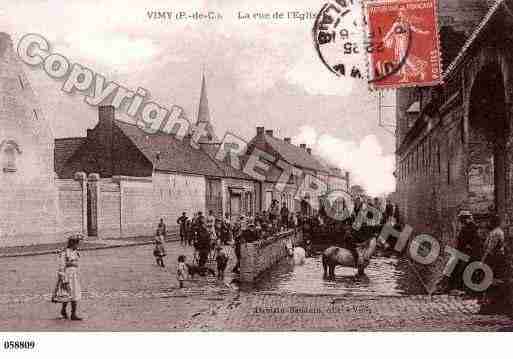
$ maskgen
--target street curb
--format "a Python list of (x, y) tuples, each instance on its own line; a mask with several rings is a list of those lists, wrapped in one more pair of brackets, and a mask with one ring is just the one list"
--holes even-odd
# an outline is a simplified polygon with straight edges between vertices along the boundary
[[(80, 251), (89, 251), (114, 248), (129, 247), (139, 246), (152, 244), (155, 242), (152, 240), (146, 240), (148, 241), (143, 241), (124, 244), (103, 245), (103, 246), (92, 247), (80, 249)], [(22, 257), (29, 256), (34, 256), (50, 254), (55, 254), (61, 249), (52, 249), (54, 250), (49, 250), (28, 252), (20, 253), (0, 254), (0, 258)], [(166, 240), (165, 243), (178, 242), (180, 240), (176, 239), (174, 240)]]

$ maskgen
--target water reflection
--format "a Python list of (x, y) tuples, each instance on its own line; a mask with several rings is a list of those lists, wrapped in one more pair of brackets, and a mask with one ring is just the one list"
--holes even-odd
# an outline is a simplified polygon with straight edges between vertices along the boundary
[(343, 267), (337, 267), (335, 281), (323, 279), (322, 273), (321, 254), (319, 250), (314, 256), (307, 259), (304, 265), (295, 266), (285, 259), (261, 276), (255, 285), (244, 290), (260, 292), (280, 292), (304, 294), (327, 294), (363, 296), (396, 296), (420, 294), (425, 294), (422, 285), (411, 270), (407, 261), (401, 258), (380, 256), (372, 258), (364, 276), (356, 276), (356, 269)]

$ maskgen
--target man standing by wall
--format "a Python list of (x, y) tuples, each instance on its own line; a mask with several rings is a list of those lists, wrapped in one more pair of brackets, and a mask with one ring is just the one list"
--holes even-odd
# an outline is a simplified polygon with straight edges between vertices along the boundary
[(182, 244), (186, 243), (186, 226), (188, 218), (186, 215), (186, 212), (183, 212), (181, 216), (177, 219), (177, 224), (179, 225), (179, 229), (180, 243)]
[(157, 237), (161, 237), (161, 240), (164, 241), (166, 237), (166, 226), (163, 220), (163, 218), (161, 218), (158, 225), (157, 229), (156, 234)]

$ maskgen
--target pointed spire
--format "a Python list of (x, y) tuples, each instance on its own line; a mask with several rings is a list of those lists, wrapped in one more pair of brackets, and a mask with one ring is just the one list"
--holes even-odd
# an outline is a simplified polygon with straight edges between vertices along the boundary
[(203, 71), (202, 78), (202, 84), (201, 89), (200, 100), (198, 110), (197, 120), (196, 124), (206, 123), (207, 135), (202, 137), (199, 142), (218, 142), (218, 138), (215, 134), (211, 121), (209, 108), (207, 95), (205, 75)]
[(208, 103), (207, 93), (206, 86), (206, 82), (204, 72), (202, 75), (202, 82), (200, 99), (199, 106), (198, 110), (197, 123), (204, 122), (210, 123), (210, 115)]

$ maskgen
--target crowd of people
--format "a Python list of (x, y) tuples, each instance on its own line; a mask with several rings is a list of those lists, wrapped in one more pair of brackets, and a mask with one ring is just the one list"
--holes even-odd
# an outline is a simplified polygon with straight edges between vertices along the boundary
[[(463, 210), (458, 213), (459, 228), (456, 244), (456, 249), (469, 257), (468, 261), (459, 261), (450, 278), (449, 285), (449, 289), (465, 291), (471, 293), (473, 291), (465, 284), (464, 273), (466, 268), (471, 262), (479, 261), (487, 264), (492, 271), (493, 275), (493, 281), (490, 286), (481, 298), (481, 312), (489, 314), (504, 312), (504, 308), (509, 305), (505, 301), (508, 288), (505, 279), (507, 275), (507, 265), (505, 247), (505, 235), (501, 225), (500, 217), (496, 214), (492, 214), (487, 222), (487, 227), (484, 232), (476, 222), (471, 212), (467, 210)], [(482, 279), (484, 272), (475, 271), (472, 281), (478, 284)]]
[[(239, 216), (233, 220), (227, 212), (223, 218), (218, 218), (211, 210), (206, 216), (201, 212), (197, 212), (190, 219), (185, 211), (177, 220), (181, 245), (194, 246), (195, 254), (193, 263), (188, 263), (185, 255), (179, 255), (176, 274), (181, 289), (184, 285), (184, 281), (195, 274), (204, 275), (211, 273), (222, 281), (230, 257), (224, 248), (234, 248), (237, 262), (233, 270), (238, 273), (240, 269), (241, 244), (267, 238), (285, 229), (302, 229), (307, 253), (313, 235), (321, 228), (334, 228), (336, 235), (345, 241), (345, 245), (358, 261), (357, 245), (377, 233), (384, 223), (391, 223), (400, 231), (403, 225), (398, 207), (387, 200), (386, 204), (382, 207), (378, 199), (364, 201), (356, 199), (354, 212), (351, 217), (340, 223), (327, 216), (322, 205), (319, 211), (312, 211), (311, 215), (299, 212), (290, 212), (285, 204), (280, 207), (278, 201), (273, 201), (268, 211), (264, 211), (253, 216)], [(507, 265), (505, 249), (505, 236), (499, 216), (493, 215), (489, 218), (486, 239), (482, 235), (470, 211), (462, 210), (458, 215), (460, 226), (457, 239), (457, 250), (469, 256), (469, 261), (459, 261), (450, 279), (450, 289), (468, 290), (464, 284), (464, 272), (467, 265), (474, 261), (484, 262), (492, 269), (494, 278), (493, 283), (482, 298), (482, 310), (492, 313), (498, 313), (504, 310), (506, 294), (508, 288), (505, 278), (507, 274)], [(77, 313), (78, 300), (82, 299), (78, 271), (79, 254), (78, 247), (84, 235), (78, 234), (68, 238), (67, 247), (59, 253), (59, 265), (57, 282), (52, 297), (53, 302), (62, 303), (61, 314), (64, 319), (81, 320)], [(165, 267), (164, 258), (167, 254), (163, 243), (168, 233), (165, 222), (161, 218), (157, 226), (153, 254), (158, 266)], [(382, 215), (364, 222), (361, 228), (354, 230), (352, 223), (366, 206), (373, 206)], [(210, 257), (216, 264), (217, 273), (206, 264)], [(70, 317), (67, 311), (68, 303), (71, 307)], [(475, 277), (473, 282), (480, 282)], [(377, 211), (366, 211), (373, 213)]]
[[(281, 207), (275, 199), (271, 204), (269, 210), (258, 213), (253, 216), (240, 215), (233, 218), (229, 213), (225, 213), (224, 217), (217, 216), (211, 209), (206, 216), (200, 211), (195, 213), (190, 218), (185, 211), (176, 221), (181, 246), (192, 246), (194, 250), (194, 257), (191, 263), (186, 263), (186, 257), (181, 254), (177, 271), (177, 277), (181, 287), (183, 285), (185, 267), (189, 273), (196, 273), (200, 275), (206, 275), (213, 270), (206, 264), (210, 261), (216, 262), (217, 278), (222, 279), (227, 266), (229, 256), (226, 252), (226, 248), (233, 248), (237, 262), (233, 269), (236, 274), (240, 271), (240, 265), (241, 243), (252, 242), (267, 238), (286, 229), (296, 229), (303, 223), (303, 216), (298, 212), (290, 211), (284, 202)], [(162, 218), (157, 226), (154, 251), (153, 252), (157, 265), (165, 267), (164, 259), (166, 252), (163, 243), (168, 233)]]

